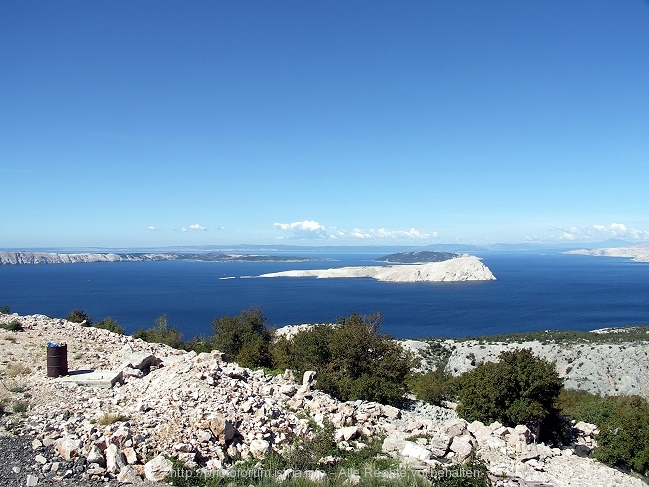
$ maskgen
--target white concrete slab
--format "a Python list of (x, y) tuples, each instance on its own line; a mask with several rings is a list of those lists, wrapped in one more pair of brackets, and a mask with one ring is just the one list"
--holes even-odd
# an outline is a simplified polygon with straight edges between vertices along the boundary
[(69, 371), (68, 375), (59, 377), (54, 380), (64, 383), (75, 383), (78, 385), (101, 388), (111, 388), (118, 382), (122, 382), (122, 371), (100, 370), (77, 370), (75, 371)]

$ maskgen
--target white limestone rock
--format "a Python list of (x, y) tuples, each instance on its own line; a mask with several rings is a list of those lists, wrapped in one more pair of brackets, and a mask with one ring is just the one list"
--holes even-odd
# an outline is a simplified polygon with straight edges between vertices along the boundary
[(429, 460), (431, 457), (431, 451), (420, 445), (411, 441), (405, 441), (403, 449), (400, 456), (413, 458), (422, 461)]
[(161, 482), (172, 472), (173, 466), (172, 462), (160, 454), (148, 462), (144, 466), (145, 479), (157, 482)]

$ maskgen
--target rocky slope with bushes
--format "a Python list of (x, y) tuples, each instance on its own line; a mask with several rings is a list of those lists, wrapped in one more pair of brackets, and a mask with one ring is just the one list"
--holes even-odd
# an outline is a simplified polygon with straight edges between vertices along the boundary
[[(74, 478), (81, 483), (108, 480), (121, 483), (173, 480), (171, 476), (192, 471), (232, 479), (238, 465), (269, 465), (268, 459), (278, 455), (291, 459), (316, 449), (319, 433), (330, 427), (337, 452), (361, 452), (379, 444), (375, 456), (367, 461), (368, 470), (342, 470), (344, 454), (325, 455), (310, 463), (285, 463), (271, 475), (281, 483), (304, 475), (314, 482), (330, 482), (343, 476), (348, 485), (363, 484), (365, 475), (399, 475), (400, 470), (385, 467), (387, 461), (428, 475), (428, 480), (417, 476), (417, 485), (430, 485), (442, 467), (470, 460), (473, 452), (485, 461), (495, 486), (549, 485), (556, 486), (645, 486), (642, 481), (585, 456), (596, 443), (597, 427), (585, 423), (573, 424), (574, 443), (561, 448), (543, 444), (527, 426), (505, 427), (497, 423), (488, 425), (461, 420), (453, 410), (412, 400), (400, 408), (367, 401), (339, 401), (313, 388), (317, 377), (311, 371), (298, 378), (289, 371), (277, 376), (227, 363), (220, 352), (203, 353), (187, 352), (98, 329), (40, 315), (0, 315), (0, 325), (19, 322), (23, 331), (0, 331), (3, 352), (0, 370), (2, 375), (3, 427), (15, 433), (27, 433), (32, 439), (33, 466), (27, 475), (25, 470), (14, 472), (21, 482), (12, 485), (37, 485)], [(46, 378), (45, 342), (67, 342), (70, 371), (105, 369), (121, 372), (122, 381), (111, 388), (89, 388), (66, 380)]]
[(426, 341), (406, 340), (403, 344), (422, 358), (421, 368), (425, 370), (433, 369), (442, 363), (449, 374), (456, 376), (474, 368), (478, 363), (495, 361), (502, 351), (529, 348), (536, 355), (554, 362), (566, 388), (584, 391), (604, 396), (615, 395), (638, 395), (649, 399), (649, 384), (646, 379), (649, 375), (649, 327), (629, 327), (591, 332), (570, 332), (552, 331), (521, 335), (512, 335), (465, 340), (451, 340), (433, 339)]

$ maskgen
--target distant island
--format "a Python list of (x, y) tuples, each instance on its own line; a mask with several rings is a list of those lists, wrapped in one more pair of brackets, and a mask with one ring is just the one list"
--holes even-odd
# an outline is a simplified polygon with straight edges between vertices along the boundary
[(571, 254), (597, 256), (619, 257), (630, 258), (637, 262), (649, 262), (649, 244), (639, 244), (639, 245), (624, 247), (603, 248), (593, 249), (581, 249), (568, 251), (564, 254)]
[(440, 262), (432, 262), (421, 264), (404, 264), (389, 266), (357, 266), (325, 269), (307, 270), (294, 270), (264, 274), (259, 276), (267, 278), (274, 277), (305, 277), (328, 278), (373, 278), (381, 281), (398, 282), (434, 282), (494, 280), (496, 279), (488, 267), (483, 264), (479, 258), (474, 256), (465, 255)]
[(281, 256), (238, 254), (231, 254), (219, 252), (177, 253), (62, 253), (40, 252), (0, 252), (0, 265), (68, 264), (79, 263), (112, 262), (132, 262), (155, 261), (185, 260), (211, 262), (306, 262), (320, 259), (306, 257)]
[(416, 251), (414, 252), (400, 252), (391, 254), (375, 259), (376, 262), (394, 263), (401, 264), (415, 264), (435, 262), (441, 262), (455, 258), (460, 257), (460, 254), (448, 252), (428, 251)]

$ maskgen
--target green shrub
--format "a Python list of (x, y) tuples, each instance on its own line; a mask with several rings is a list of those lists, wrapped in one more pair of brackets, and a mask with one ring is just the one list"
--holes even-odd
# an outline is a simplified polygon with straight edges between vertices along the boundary
[(486, 424), (497, 421), (509, 426), (530, 423), (542, 423), (557, 414), (556, 402), (564, 382), (559, 376), (553, 363), (534, 356), (530, 349), (501, 352), (498, 363), (489, 362), (483, 363), (472, 370), (461, 375), (457, 380), (457, 394), (460, 403), (457, 410), (458, 414), (469, 421), (478, 420)]
[(183, 347), (187, 351), (195, 351), (196, 353), (200, 353), (204, 352), (208, 353), (215, 349), (213, 337), (206, 337), (203, 335), (199, 335), (186, 342)]
[(628, 467), (645, 476), (649, 475), (649, 404), (644, 398), (637, 396), (616, 396), (602, 397), (579, 391), (562, 391), (559, 401), (562, 413), (574, 420), (596, 424), (600, 428), (600, 433), (597, 437), (598, 447), (593, 451), (593, 456), (604, 463), (616, 467)]
[(0, 306), (0, 314), (9, 314), (10, 312), (10, 307), (7, 305), (5, 304)]
[(334, 326), (318, 326), (300, 332), (289, 342), (282, 342), (280, 349), (287, 348), (281, 354), (287, 358), (287, 366), (302, 373), (307, 370), (317, 370), (316, 387), (342, 400), (362, 400), (375, 401), (387, 404), (399, 404), (408, 390), (406, 380), (414, 363), (414, 358), (389, 336), (377, 333), (383, 317), (379, 314), (364, 316), (353, 314), (348, 318), (340, 318)]
[(455, 382), (452, 376), (446, 372), (443, 366), (438, 366), (436, 370), (422, 374), (414, 374), (409, 381), (410, 389), (418, 399), (436, 405), (441, 405), (442, 401), (453, 399)]
[(465, 463), (460, 465), (443, 466), (439, 465), (427, 472), (427, 477), (432, 483), (434, 487), (489, 487), (493, 485), (490, 479), (488, 469), (486, 463), (480, 459), (473, 453)]
[(23, 327), (21, 322), (18, 320), (12, 320), (12, 321), (8, 323), (4, 323), (0, 324), (0, 328), (10, 331), (23, 331)]
[(23, 401), (17, 401), (13, 403), (12, 408), (13, 412), (18, 414), (25, 413), (27, 410), (29, 405), (27, 402)]
[(92, 322), (92, 317), (84, 312), (84, 310), (78, 309), (74, 309), (65, 319), (70, 322), (79, 323), (85, 326), (91, 326)]
[(236, 316), (223, 315), (212, 322), (212, 328), (214, 333), (213, 344), (215, 348), (226, 354), (229, 360), (233, 360), (243, 366), (250, 367), (262, 367), (271, 365), (269, 346), (271, 339), (271, 331), (267, 325), (267, 320), (259, 307), (244, 310)]
[(132, 335), (135, 338), (139, 338), (152, 343), (160, 343), (168, 345), (174, 348), (183, 348), (184, 344), (183, 345), (182, 335), (176, 327), (168, 327), (168, 318), (166, 313), (155, 319), (155, 326), (151, 328), (145, 329), (141, 328)]
[(124, 335), (125, 330), (122, 326), (118, 325), (117, 321), (112, 318), (110, 316), (105, 318), (99, 322), (92, 325), (97, 328), (105, 329), (117, 334)]

